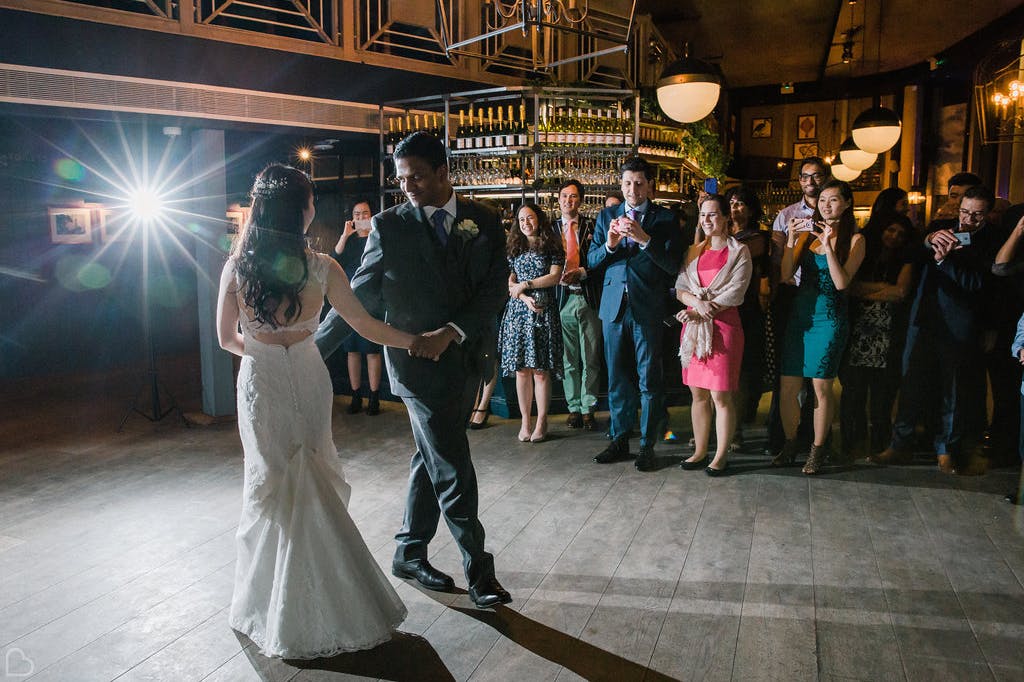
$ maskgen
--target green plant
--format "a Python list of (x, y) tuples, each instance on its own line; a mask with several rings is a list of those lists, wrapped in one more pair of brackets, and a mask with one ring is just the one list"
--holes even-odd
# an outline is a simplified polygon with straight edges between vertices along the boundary
[(683, 150), (685, 155), (693, 160), (704, 175), (719, 178), (724, 177), (731, 158), (723, 146), (720, 138), (709, 123), (708, 118), (694, 123), (683, 124)]

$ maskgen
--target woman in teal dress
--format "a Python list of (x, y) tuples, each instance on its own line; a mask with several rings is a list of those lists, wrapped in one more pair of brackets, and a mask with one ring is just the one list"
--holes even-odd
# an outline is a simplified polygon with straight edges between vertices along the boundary
[(789, 279), (799, 266), (800, 282), (782, 346), (780, 393), (780, 410), (786, 441), (782, 450), (771, 462), (777, 466), (792, 463), (796, 455), (796, 435), (800, 414), (798, 395), (805, 378), (812, 378), (815, 402), (813, 422), (814, 440), (802, 473), (811, 475), (818, 472), (824, 460), (824, 446), (829, 433), (835, 409), (833, 384), (848, 336), (847, 304), (845, 290), (851, 283), (864, 257), (863, 237), (856, 233), (852, 190), (846, 182), (831, 180), (824, 185), (819, 195), (816, 214), (812, 219), (794, 218), (788, 226), (787, 241), (781, 264), (782, 281)]

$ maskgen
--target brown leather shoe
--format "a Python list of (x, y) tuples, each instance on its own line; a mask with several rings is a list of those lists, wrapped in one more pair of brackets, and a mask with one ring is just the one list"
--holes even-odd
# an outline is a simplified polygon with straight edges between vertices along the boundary
[(937, 463), (939, 471), (945, 474), (956, 474), (957, 472), (951, 455), (944, 453), (937, 455)]
[(583, 427), (583, 419), (580, 413), (574, 412), (570, 412), (566, 420), (566, 425), (571, 429), (578, 429)]
[(892, 447), (888, 447), (880, 453), (868, 456), (868, 460), (874, 463), (884, 465), (899, 465), (912, 463), (912, 453), (908, 451), (900, 450)]
[(597, 423), (593, 412), (588, 412), (582, 414), (582, 427), (584, 430), (593, 431), (597, 429)]

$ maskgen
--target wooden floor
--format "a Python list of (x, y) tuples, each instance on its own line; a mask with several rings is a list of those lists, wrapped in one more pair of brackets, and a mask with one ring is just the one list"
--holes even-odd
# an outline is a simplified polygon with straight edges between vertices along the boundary
[[(133, 414), (123, 434), (114, 432), (123, 406), (107, 394), (75, 393), (73, 381), (58, 390), (21, 388), (3, 404), (0, 458), (0, 641), (4, 679), (83, 680), (566, 680), (1024, 680), (1024, 513), (1001, 499), (1019, 481), (1017, 468), (975, 477), (946, 477), (926, 465), (893, 468), (851, 467), (809, 479), (796, 469), (772, 470), (760, 454), (736, 457), (730, 477), (716, 479), (675, 467), (681, 447), (660, 446), (666, 467), (640, 474), (628, 463), (599, 466), (590, 460), (606, 443), (602, 434), (571, 433), (559, 422), (546, 444), (519, 444), (516, 423), (501, 420), (470, 436), (480, 482), (482, 518), (500, 578), (515, 599), (509, 608), (477, 611), (464, 594), (433, 594), (394, 580), (411, 613), (397, 638), (373, 651), (298, 664), (263, 658), (227, 626), (241, 483), (240, 448), (234, 424), (187, 428), (171, 416), (155, 425)], [(404, 409), (390, 402), (379, 417), (344, 415), (344, 401), (336, 409), (335, 436), (354, 490), (351, 513), (382, 566), (388, 567), (401, 514), (411, 439)], [(432, 560), (464, 586), (457, 551), (444, 527), (432, 545)], [(673, 428), (687, 432), (686, 410), (673, 413)]]

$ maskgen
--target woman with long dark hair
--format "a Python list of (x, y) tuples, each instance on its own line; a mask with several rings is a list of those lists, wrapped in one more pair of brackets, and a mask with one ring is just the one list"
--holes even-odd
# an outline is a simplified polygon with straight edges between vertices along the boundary
[(771, 462), (776, 466), (793, 463), (797, 452), (796, 434), (800, 413), (798, 397), (804, 378), (811, 378), (814, 391), (813, 443), (802, 473), (812, 475), (818, 472), (825, 460), (824, 450), (834, 413), (833, 384), (848, 336), (846, 292), (864, 259), (864, 238), (856, 233), (856, 223), (853, 214), (853, 193), (848, 183), (831, 179), (820, 190), (815, 216), (789, 229), (781, 266), (782, 281), (789, 279), (799, 266), (802, 274), (783, 342), (780, 375), (780, 408), (785, 439), (783, 449)]
[[(565, 258), (560, 239), (555, 236), (545, 212), (535, 204), (526, 203), (520, 209), (507, 238), (507, 254), (510, 266), (509, 288), (510, 298), (502, 322), (500, 333), (501, 365), (504, 376), (516, 376), (517, 394), (522, 421), (518, 439), (522, 442), (540, 442), (546, 439), (552, 375), (560, 379), (563, 357), (562, 331), (554, 288), (560, 280)], [(531, 426), (532, 407), (535, 397), (537, 405), (537, 418), (535, 426)]]
[[(886, 447), (891, 436), (893, 407), (900, 380), (900, 358), (906, 331), (906, 319), (901, 304), (910, 292), (913, 275), (912, 259), (909, 246), (914, 237), (914, 227), (906, 216), (892, 212), (876, 221), (874, 214), (862, 232), (865, 243), (864, 261), (850, 289), (850, 337), (839, 372), (843, 389), (840, 404), (840, 421), (843, 459), (850, 462), (860, 454), (878, 453)], [(868, 427), (868, 415), (870, 415), (870, 439)]]
[(340, 266), (331, 257), (308, 250), (304, 235), (315, 214), (312, 182), (303, 172), (274, 163), (257, 175), (252, 191), (253, 209), (222, 272), (216, 321), (220, 346), (242, 358), (237, 384), (238, 425), (244, 452), (243, 508), (238, 531), (234, 592), (229, 615), (230, 626), (252, 639), (266, 656), (311, 659), (374, 646), (389, 639), (395, 627), (404, 620), (407, 611), (365, 544), (346, 509), (351, 490), (345, 479), (331, 432), (332, 390), (329, 374), (313, 341), (324, 296), (360, 335), (379, 343), (407, 349), (415, 338), (371, 317), (356, 299)]

